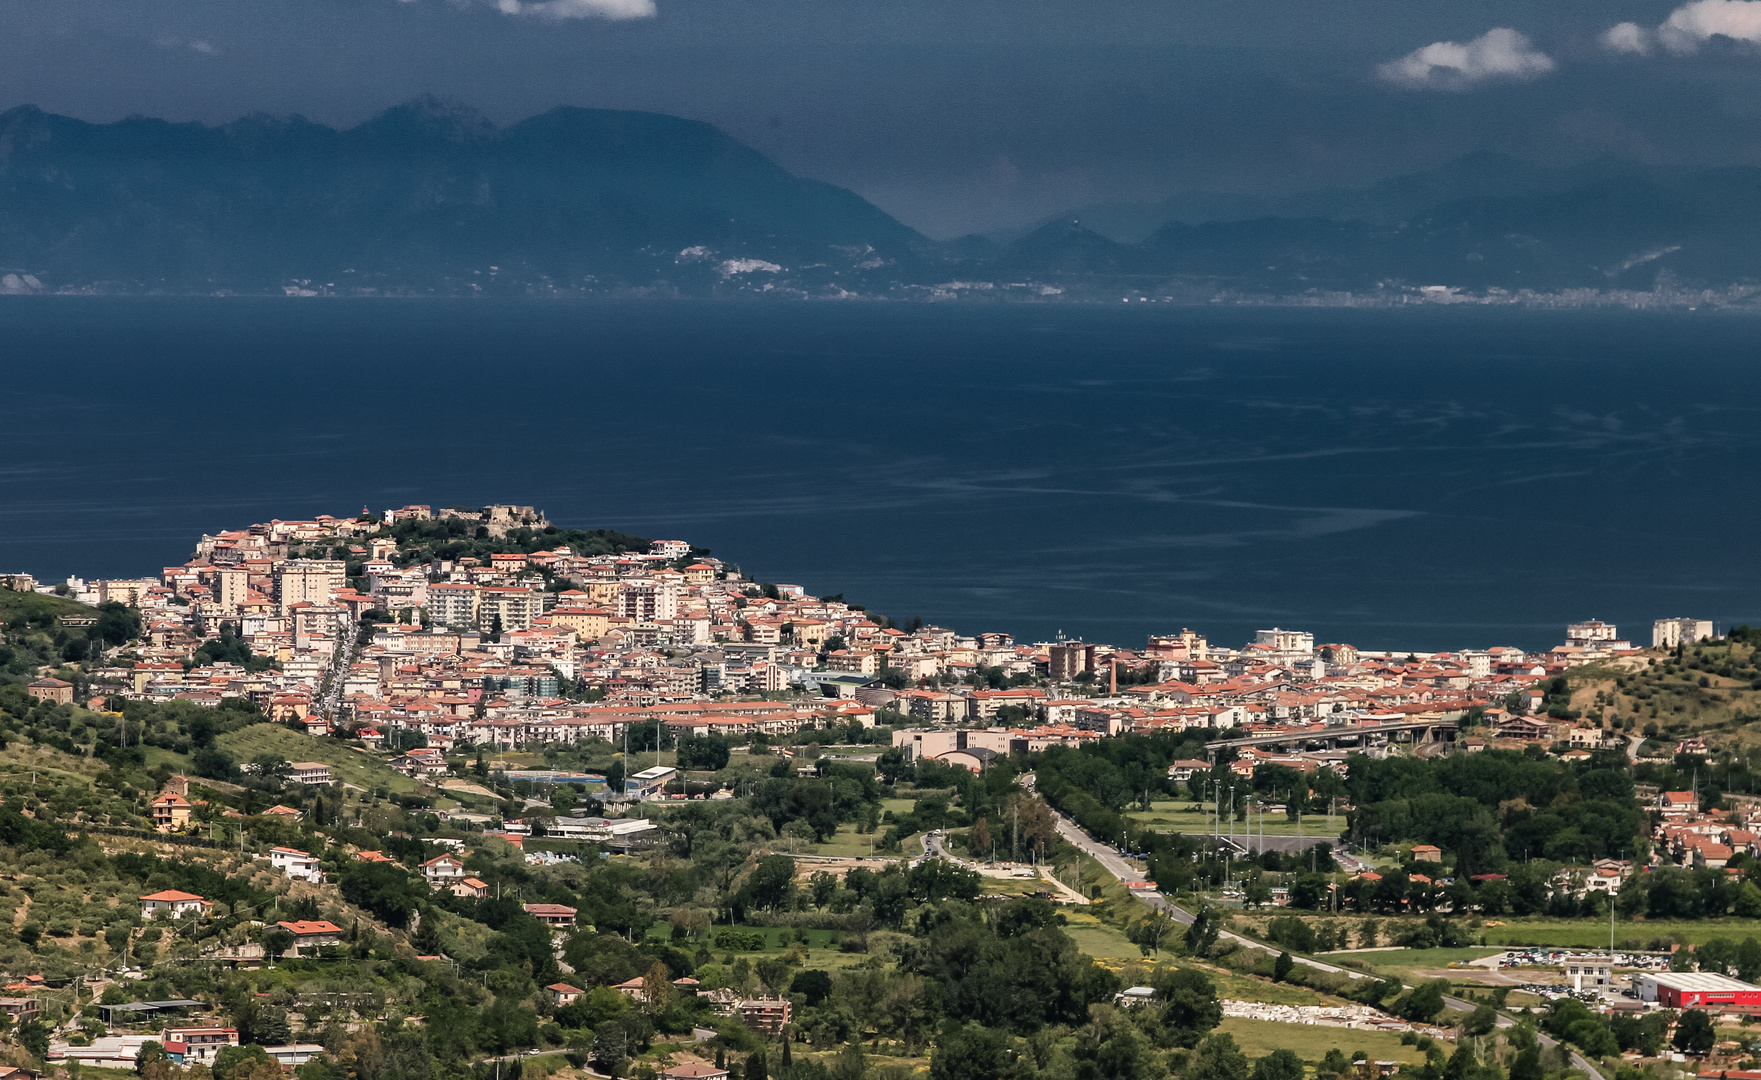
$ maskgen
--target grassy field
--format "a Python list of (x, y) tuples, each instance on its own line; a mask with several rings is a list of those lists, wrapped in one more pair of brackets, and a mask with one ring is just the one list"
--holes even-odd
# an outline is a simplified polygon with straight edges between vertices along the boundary
[[(1487, 945), (1522, 945), (1531, 944), (1587, 948), (1608, 948), (1609, 930), (1606, 922), (1597, 920), (1513, 919), (1489, 920), (1483, 931)], [(1693, 921), (1657, 920), (1617, 922), (1613, 931), (1617, 946), (1624, 942), (1637, 942), (1642, 945), (1658, 938), (1671, 938), (1688, 944), (1700, 944), (1715, 938), (1725, 938), (1739, 942), (1751, 935), (1761, 940), (1761, 920), (1729, 918)], [(1493, 921), (1502, 922), (1498, 927), (1489, 924)]]
[(315, 738), (298, 733), (281, 725), (264, 723), (254, 725), (220, 736), (216, 743), (242, 764), (261, 754), (276, 754), (290, 761), (320, 761), (330, 766), (334, 779), (366, 789), (385, 787), (394, 792), (408, 793), (417, 790), (416, 781), (392, 770), (379, 759), (336, 740)]
[(1206, 969), (1206, 974), (1213, 980), (1219, 998), (1286, 1005), (1313, 1005), (1336, 1004), (1339, 999), (1329, 997), (1316, 990), (1287, 983), (1274, 983), (1264, 979), (1241, 974)]
[(1498, 948), (1462, 948), (1452, 949), (1436, 948), (1432, 949), (1406, 949), (1384, 952), (1368, 952), (1352, 954), (1332, 954), (1328, 958), (1349, 959), (1362, 963), (1375, 972), (1410, 979), (1415, 970), (1444, 968), (1453, 963), (1463, 964), (1502, 952)]
[(1414, 1047), (1401, 1045), (1399, 1036), (1391, 1033), (1318, 1026), (1309, 1026), (1239, 1018), (1225, 1018), (1217, 1031), (1231, 1035), (1245, 1054), (1251, 1058), (1265, 1056), (1278, 1049), (1289, 1049), (1308, 1062), (1320, 1061), (1331, 1048), (1338, 1047), (1349, 1057), (1361, 1050), (1371, 1060), (1389, 1060), (1422, 1064), (1425, 1056)]
[[(1217, 825), (1209, 803), (1202, 809), (1190, 801), (1153, 801), (1149, 811), (1136, 810), (1129, 812), (1127, 816), (1150, 827), (1181, 833), (1210, 833), (1216, 831)], [(1300, 827), (1281, 813), (1265, 814), (1263, 831), (1266, 836), (1316, 836), (1330, 839), (1337, 836), (1344, 819), (1335, 819), (1338, 827), (1328, 830), (1326, 816), (1305, 816)], [(1238, 838), (1251, 830), (1255, 836), (1261, 833), (1261, 816), (1254, 813), (1247, 822), (1237, 821), (1234, 826)], [(1230, 823), (1226, 819), (1221, 826), (1226, 835), (1229, 831)]]
[(1098, 959), (1141, 959), (1140, 949), (1128, 941), (1122, 931), (1085, 910), (1063, 908), (1067, 923), (1064, 930), (1084, 952)]
[(851, 858), (872, 855), (874, 846), (885, 833), (879, 830), (871, 834), (860, 832), (857, 823), (844, 823), (839, 826), (836, 834), (827, 842), (813, 846), (809, 853), (822, 856)]
[[(1507, 916), (1502, 918), (1457, 920), (1473, 940), (1483, 938), (1485, 947), (1460, 950), (1412, 950), (1348, 954), (1351, 959), (1373, 967), (1401, 963), (1410, 956), (1414, 967), (1444, 966), (1455, 956), (1484, 955), (1497, 948), (1532, 945), (1550, 947), (1607, 949), (1610, 941), (1607, 921)], [(1657, 939), (1668, 939), (1688, 944), (1700, 944), (1717, 937), (1739, 942), (1752, 935), (1761, 941), (1761, 920), (1726, 918), (1694, 921), (1676, 920), (1619, 921), (1614, 928), (1615, 945), (1624, 948), (1647, 948)], [(1379, 925), (1382, 944), (1395, 938), (1403, 924), (1419, 922), (1421, 916), (1362, 916), (1354, 914), (1332, 916), (1271, 909), (1265, 912), (1236, 914), (1244, 931), (1263, 939), (1267, 922), (1274, 917), (1299, 917), (1317, 927), (1329, 925), (1347, 932), (1354, 945), (1359, 943), (1361, 926), (1372, 918)]]

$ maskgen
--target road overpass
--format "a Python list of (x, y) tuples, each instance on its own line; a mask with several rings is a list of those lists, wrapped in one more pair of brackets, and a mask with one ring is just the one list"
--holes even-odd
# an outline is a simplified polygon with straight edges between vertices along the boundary
[(1296, 731), (1218, 740), (1206, 744), (1206, 753), (1213, 762), (1223, 750), (1250, 747), (1290, 747), (1296, 749), (1338, 749), (1347, 745), (1363, 748), (1375, 740), (1423, 744), (1453, 742), (1459, 729), (1455, 714), (1447, 714), (1443, 717), (1382, 723), (1373, 725), (1333, 725)]

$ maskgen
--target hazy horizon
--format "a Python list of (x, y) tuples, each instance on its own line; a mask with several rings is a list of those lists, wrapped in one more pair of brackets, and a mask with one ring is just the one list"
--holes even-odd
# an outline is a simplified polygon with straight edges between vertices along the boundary
[(1015, 226), (1091, 203), (1155, 201), (1191, 189), (1275, 195), (1330, 185), (1357, 186), (1487, 149), (1554, 166), (1610, 155), (1653, 164), (1761, 164), (1761, 135), (1749, 119), (1761, 78), (1761, 4), (1742, 0), (1531, 6), (1495, 0), (1424, 11), (1386, 1), (1333, 8), (1274, 1), (1247, 15), (1234, 6), (1102, 0), (1077, 11), (1043, 0), (868, 5), (761, 0), (735, 7), (696, 0), (327, 0), (295, 9), (240, 7), (213, 2), (27, 1), (0, 8), (0, 110), (23, 104), (99, 123), (135, 114), (219, 124), (249, 113), (296, 114), (345, 127), (425, 92), (467, 103), (501, 124), (563, 105), (655, 111), (711, 122), (800, 174), (845, 186), (932, 238)]

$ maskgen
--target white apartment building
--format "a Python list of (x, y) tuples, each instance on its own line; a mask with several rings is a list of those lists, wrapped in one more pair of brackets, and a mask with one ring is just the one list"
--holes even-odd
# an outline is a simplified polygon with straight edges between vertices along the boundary
[(1569, 625), (1566, 632), (1566, 643), (1571, 645), (1592, 647), (1614, 642), (1617, 637), (1617, 628), (1612, 624), (1606, 624), (1596, 619)]
[(1312, 654), (1314, 650), (1314, 635), (1309, 632), (1286, 630), (1275, 627), (1270, 629), (1256, 631), (1255, 644), (1272, 650), (1279, 653)]
[(527, 588), (511, 587), (481, 587), (478, 594), (477, 627), (486, 633), (493, 627), (498, 616), (502, 632), (530, 629), (535, 618), (542, 613), (542, 594)]
[(480, 587), (468, 584), (442, 583), (428, 586), (428, 609), (434, 625), (455, 628), (476, 627), (480, 601)]
[(622, 584), (617, 599), (617, 615), (641, 623), (650, 623), (662, 620), (674, 620), (677, 616), (678, 590), (675, 584), (651, 581), (638, 581)]
[(1656, 620), (1653, 625), (1652, 648), (1673, 648), (1680, 644), (1690, 644), (1714, 636), (1713, 623), (1708, 620), (1700, 620), (1683, 617), (1675, 617)]
[(346, 565), (338, 560), (287, 560), (278, 565), (275, 571), (275, 598), (284, 614), (293, 604), (302, 602), (322, 606), (329, 605), (334, 594), (346, 586)]
[(214, 598), (226, 613), (236, 612), (245, 601), (249, 590), (249, 573), (244, 567), (221, 567), (216, 570), (214, 580)]

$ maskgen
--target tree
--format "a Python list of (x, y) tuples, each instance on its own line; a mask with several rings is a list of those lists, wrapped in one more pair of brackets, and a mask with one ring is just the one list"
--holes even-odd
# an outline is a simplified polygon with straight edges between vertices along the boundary
[(836, 876), (823, 870), (813, 872), (808, 881), (808, 886), (813, 905), (819, 909), (823, 909), (831, 902), (837, 890), (839, 882)]
[(1222, 1012), (1212, 980), (1202, 971), (1190, 968), (1163, 968), (1155, 974), (1152, 984), (1162, 1004), (1161, 1021), (1168, 1038), (1174, 1045), (1190, 1048), (1221, 1022)]
[(715, 735), (697, 736), (686, 736), (680, 738), (677, 745), (678, 763), (681, 768), (702, 771), (718, 771), (727, 767), (730, 756), (730, 742), (724, 738)]
[[(137, 1073), (152, 1080), (162, 1080), (169, 1075), (168, 1063), (169, 1055), (161, 1042), (154, 1040), (147, 1040), (137, 1053), (136, 1064)], [(158, 1069), (150, 1072), (156, 1064)]]
[(860, 1041), (855, 1039), (847, 1044), (834, 1060), (830, 1070), (831, 1080), (864, 1080), (867, 1070), (866, 1056)]
[(238, 770), (233, 758), (223, 751), (213, 747), (202, 747), (195, 750), (191, 756), (192, 771), (202, 778), (222, 780), (232, 780), (237, 778)]
[(270, 1060), (264, 1047), (257, 1044), (224, 1046), (219, 1051), (210, 1067), (215, 1080), (254, 1080), (255, 1071), (250, 1067), (255, 1063), (265, 1063), (279, 1070), (279, 1066)]
[(261, 933), (259, 940), (263, 947), (265, 956), (272, 959), (281, 957), (294, 946), (296, 939), (293, 933), (277, 925), (268, 927)]
[(620, 1021), (613, 1019), (601, 1023), (595, 1031), (595, 1038), (593, 1046), (593, 1061), (608, 1073), (615, 1076), (628, 1056), (628, 1039), (626, 1030)]
[(260, 1010), (254, 1020), (252, 1032), (253, 1040), (267, 1046), (282, 1046), (292, 1042), (292, 1030), (286, 1009), (276, 1007), (269, 1007)]
[(765, 1053), (761, 1048), (749, 1055), (746, 1060), (744, 1072), (745, 1080), (768, 1080), (768, 1066)]
[(1496, 1027), (1497, 1013), (1489, 1004), (1478, 1004), (1461, 1024), (1462, 1033), (1466, 1036), (1482, 1036), (1490, 1033)]
[(802, 994), (806, 1000), (805, 1005), (810, 1008), (816, 1007), (828, 997), (832, 990), (832, 982), (828, 973), (821, 970), (811, 969), (796, 973), (788, 989), (791, 994)]
[(1073, 1054), (1077, 1061), (1077, 1076), (1083, 1080), (1144, 1080), (1161, 1073), (1149, 1042), (1128, 1018), (1109, 1005), (1097, 1005), (1090, 1009), (1090, 1023), (1080, 1030)]
[(1264, 874), (1258, 874), (1247, 882), (1244, 891), (1244, 904), (1251, 908), (1259, 908), (1271, 902), (1272, 896), (1271, 889)]
[(20, 1025), (17, 1036), (18, 1042), (36, 1058), (40, 1060), (45, 1059), (49, 1048), (51, 1028), (41, 1020), (32, 1020)]
[(1195, 956), (1203, 957), (1208, 956), (1220, 933), (1219, 918), (1216, 912), (1207, 905), (1201, 906), (1185, 933), (1185, 942), (1189, 951)]
[(1677, 1049), (1687, 1054), (1704, 1055), (1712, 1049), (1716, 1040), (1714, 1028), (1708, 1015), (1703, 1010), (1693, 1009), (1683, 1012), (1678, 1019), (1672, 1042)]
[(410, 939), (411, 946), (419, 956), (432, 956), (440, 954), (442, 947), (439, 931), (440, 920), (436, 911), (431, 909), (418, 917), (416, 928)]
[(1180, 1080), (1248, 1080), (1249, 1072), (1248, 1061), (1238, 1048), (1231, 1035), (1226, 1033), (1208, 1036), (1189, 1059), (1184, 1070), (1180, 1073)]
[(418, 878), (401, 867), (387, 863), (355, 863), (344, 870), (339, 879), (339, 886), (345, 900), (368, 910), (392, 927), (400, 929), (408, 925), (410, 917), (431, 894)]
[(1145, 957), (1158, 954), (1163, 942), (1172, 934), (1175, 924), (1172, 918), (1162, 911), (1154, 909), (1150, 914), (1127, 927), (1127, 937), (1130, 942), (1138, 946)]
[(1404, 1018), (1414, 1021), (1428, 1023), (1444, 1008), (1444, 994), (1448, 987), (1448, 980), (1433, 980), (1417, 986), (1407, 998), (1401, 1011)]
[(1284, 1048), (1280, 1048), (1255, 1061), (1250, 1080), (1304, 1080), (1304, 1062), (1294, 1051)]
[(1004, 1037), (1000, 1032), (973, 1024), (949, 1030), (939, 1041), (930, 1059), (930, 1080), (995, 1080), (1007, 1072)]
[(994, 843), (988, 821), (981, 817), (973, 827), (970, 839), (970, 848), (975, 856), (982, 858), (988, 858), (992, 851)]
[(1753, 983), (1757, 978), (1761, 978), (1761, 944), (1754, 936), (1745, 939), (1738, 948), (1736, 962), (1738, 978), (1743, 981)]
[(1289, 903), (1291, 907), (1303, 910), (1317, 910), (1321, 908), (1326, 895), (1327, 879), (1318, 873), (1301, 874), (1292, 886), (1289, 895)]
[(741, 892), (746, 895), (752, 905), (773, 910), (786, 907), (793, 889), (795, 861), (786, 855), (770, 855), (761, 860)]
[(664, 1015), (673, 1002), (674, 989), (667, 968), (663, 963), (656, 961), (643, 978), (643, 1005), (646, 1011), (655, 1016)]
[(278, 790), (284, 785), (292, 770), (291, 763), (279, 755), (271, 753), (254, 756), (250, 763), (252, 776), (269, 790)]
[(1274, 963), (1273, 976), (1273, 982), (1284, 982), (1295, 966), (1295, 960), (1288, 951), (1280, 952)]
[(1539, 1046), (1533, 1044), (1518, 1052), (1510, 1065), (1509, 1080), (1545, 1080), (1545, 1073), (1541, 1065)]
[(93, 636), (112, 646), (122, 645), (140, 636), (143, 623), (139, 611), (115, 601), (109, 601), (98, 606), (99, 616), (91, 632)]

